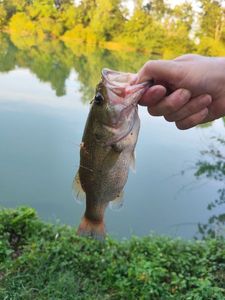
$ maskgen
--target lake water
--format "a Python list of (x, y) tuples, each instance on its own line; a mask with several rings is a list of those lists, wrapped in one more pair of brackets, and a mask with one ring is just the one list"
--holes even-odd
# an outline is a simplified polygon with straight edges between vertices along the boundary
[[(16, 207), (22, 205), (27, 205), (35, 208), (42, 219), (52, 222), (58, 222), (78, 226), (85, 207), (76, 203), (72, 194), (72, 181), (79, 164), (79, 146), (89, 108), (88, 100), (92, 97), (95, 85), (99, 80), (101, 67), (108, 67), (120, 70), (136, 71), (148, 58), (139, 54), (111, 52), (107, 50), (89, 49), (70, 49), (59, 43), (53, 45), (49, 42), (43, 45), (27, 47), (13, 44), (6, 35), (0, 39), (0, 153), (0, 202), (2, 207)], [(221, 195), (221, 185), (223, 188), (223, 180), (217, 180), (216, 176), (195, 176), (195, 172), (204, 161), (216, 159), (212, 154), (200, 152), (217, 146), (216, 140), (211, 137), (224, 137), (224, 123), (221, 119), (208, 126), (196, 128), (180, 132), (175, 126), (161, 118), (149, 116), (144, 108), (140, 108), (141, 129), (136, 150), (136, 173), (130, 172), (128, 181), (125, 188), (124, 205), (120, 211), (106, 210), (106, 224), (108, 232), (116, 238), (130, 237), (132, 235), (142, 236), (151, 233), (187, 238), (200, 237), (213, 228), (218, 233), (224, 230), (224, 202)], [(208, 204), (217, 203), (209, 210)], [(214, 201), (220, 196), (220, 203)]]

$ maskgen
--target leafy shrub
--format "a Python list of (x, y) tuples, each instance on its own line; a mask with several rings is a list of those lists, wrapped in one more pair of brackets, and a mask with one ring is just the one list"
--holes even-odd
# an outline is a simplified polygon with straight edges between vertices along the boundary
[(191, 241), (174, 240), (164, 237), (133, 238), (128, 241), (119, 242), (108, 237), (104, 243), (85, 238), (81, 238), (77, 236), (74, 229), (70, 227), (46, 224), (40, 221), (32, 208), (20, 208), (15, 210), (0, 210), (0, 299), (56, 299), (137, 299), (168, 300), (173, 299), (182, 300), (220, 300), (225, 299), (225, 243), (224, 239), (190, 242)]

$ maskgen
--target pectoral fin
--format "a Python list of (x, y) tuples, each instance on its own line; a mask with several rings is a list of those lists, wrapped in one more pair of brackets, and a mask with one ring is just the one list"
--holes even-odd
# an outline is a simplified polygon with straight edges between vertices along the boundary
[(130, 164), (130, 168), (134, 173), (136, 171), (135, 162), (136, 161), (135, 152), (133, 151), (131, 155)]
[(85, 200), (85, 193), (81, 185), (79, 174), (79, 169), (78, 171), (74, 178), (73, 183), (73, 193), (75, 200), (79, 203), (83, 203), (81, 202)]
[(117, 153), (121, 153), (124, 149), (124, 146), (122, 142), (118, 142), (111, 145), (111, 146), (113, 150)]

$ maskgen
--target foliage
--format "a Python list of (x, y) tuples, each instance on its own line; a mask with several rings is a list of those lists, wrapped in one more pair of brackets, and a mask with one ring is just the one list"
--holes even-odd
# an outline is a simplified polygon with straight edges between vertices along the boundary
[(209, 37), (203, 37), (200, 41), (199, 45), (197, 47), (197, 52), (200, 54), (210, 56), (225, 56), (225, 44), (220, 41), (215, 40)]
[(0, 5), (0, 29), (2, 29), (5, 25), (6, 23), (7, 13), (3, 5), (2, 4), (1, 2)]
[(9, 27), (10, 31), (14, 34), (20, 34), (21, 36), (25, 36), (30, 35), (30, 36), (34, 35), (36, 31), (34, 23), (33, 23), (25, 13), (21, 12), (18, 12), (20, 13), (17, 13), (11, 18)]
[(18, 38), (15, 36), (3, 34), (0, 37), (1, 48), (0, 46), (0, 72), (13, 70), (16, 66), (29, 69), (34, 74), (43, 82), (49, 82), (51, 86), (56, 92), (57, 96), (62, 96), (66, 94), (65, 83), (71, 72), (75, 71), (78, 76), (80, 84), (80, 89), (83, 95), (84, 101), (90, 102), (93, 96), (97, 84), (101, 74), (101, 69), (105, 67), (134, 72), (143, 65), (143, 64), (149, 57), (143, 53), (141, 56), (136, 52), (116, 51), (110, 51), (106, 49), (98, 48), (92, 44), (78, 43), (69, 39), (65, 39), (64, 43), (54, 39), (47, 40), (43, 40), (37, 37), (26, 36)]
[(33, 209), (23, 207), (15, 210), (9, 209), (1, 209), (0, 215), (0, 299), (8, 299), (86, 299), (175, 299), (179, 300), (186, 299), (223, 299), (225, 295), (225, 241), (217, 239), (208, 240), (204, 242), (191, 242), (160, 237), (133, 238), (128, 241), (119, 242), (107, 237), (105, 244), (90, 239), (77, 237), (73, 228), (62, 226), (46, 224), (40, 221)]
[(213, 39), (217, 41), (225, 41), (225, 9), (223, 6), (223, 1), (221, 0), (200, 0), (202, 11), (200, 14), (200, 35), (206, 36)]
[[(126, 10), (122, 4), (123, 0), (84, 0), (77, 2), (69, 0), (31, 0), (27, 1), (19, 0), (0, 1), (0, 30), (9, 30), (14, 39), (18, 39), (22, 36), (28, 36), (33, 37), (28, 44), (32, 45), (36, 39), (60, 38), (70, 43), (75, 41), (85, 43), (104, 45), (103, 41), (112, 42), (111, 46), (119, 43), (126, 48), (130, 47), (134, 49), (151, 53), (155, 53), (168, 59), (172, 51), (175, 56), (187, 52), (195, 52), (197, 47), (194, 41), (196, 36), (200, 40), (200, 44), (197, 50), (211, 56), (213, 52), (219, 55), (224, 55), (225, 29), (225, 9), (222, 4), (222, 0), (199, 0), (202, 9), (198, 14), (198, 22), (194, 16), (195, 16), (192, 6), (188, 3), (183, 3), (172, 8), (163, 0), (157, 0), (145, 1), (141, 0), (135, 1), (136, 5), (132, 16), (128, 17)], [(216, 49), (219, 44), (219, 50)]]
[(81, 43), (85, 43), (96, 44), (97, 40), (96, 36), (94, 32), (91, 28), (84, 28), (83, 25), (79, 24), (72, 29), (66, 32), (61, 39), (66, 43), (70, 44), (76, 42)]
[(124, 18), (119, 8), (120, 0), (107, 0), (109, 1), (101, 0), (97, 0), (96, 2), (97, 8), (94, 13), (93, 16), (92, 20), (90, 22), (90, 27), (96, 35), (97, 36), (99, 40), (111, 40), (121, 32), (123, 31), (123, 28)]
[(125, 23), (124, 30), (119, 37), (120, 40), (124, 40), (129, 44), (136, 48), (138, 50), (147, 49), (156, 51), (160, 53), (163, 46), (162, 42), (165, 38), (165, 32), (163, 26), (158, 22), (153, 20), (152, 16), (146, 12), (143, 8), (137, 8), (135, 10), (133, 16)]
[(16, 65), (16, 59), (15, 55), (17, 51), (17, 49), (10, 41), (7, 35), (0, 35), (0, 46), (1, 44), (0, 51), (0, 72), (7, 72), (14, 69)]
[(203, 238), (210, 236), (212, 237), (221, 236), (225, 236), (225, 215), (224, 211), (225, 199), (225, 187), (224, 183), (225, 175), (225, 150), (224, 152), (225, 141), (223, 138), (217, 137), (218, 138), (213, 137), (214, 144), (210, 145), (208, 150), (201, 151), (202, 157), (203, 158), (196, 163), (196, 169), (195, 176), (199, 179), (204, 177), (210, 180), (215, 181), (219, 183), (219, 188), (217, 192), (218, 198), (217, 198), (209, 203), (207, 209), (213, 213), (206, 224), (199, 224), (198, 226), (199, 232)]
[(165, 29), (166, 27), (167, 34), (165, 42), (167, 51), (171, 49), (174, 56), (177, 56), (184, 53), (189, 52), (193, 52), (195, 48), (194, 42), (190, 38), (190, 33), (192, 28), (193, 20), (193, 10), (191, 4), (187, 3), (183, 3), (174, 7), (174, 9), (170, 11), (169, 15), (165, 17), (164, 24)]

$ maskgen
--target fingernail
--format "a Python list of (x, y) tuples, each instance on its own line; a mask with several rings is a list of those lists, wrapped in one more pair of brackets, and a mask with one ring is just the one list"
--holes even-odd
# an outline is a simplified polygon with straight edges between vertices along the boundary
[(191, 96), (191, 92), (190, 91), (186, 89), (182, 89), (181, 92), (180, 91), (182, 97), (186, 98), (190, 98)]
[(203, 96), (203, 100), (205, 104), (206, 102), (207, 105), (211, 104), (212, 100), (212, 97), (210, 95), (207, 95)]
[(208, 108), (205, 108), (200, 112), (202, 116), (207, 116), (208, 114)]

